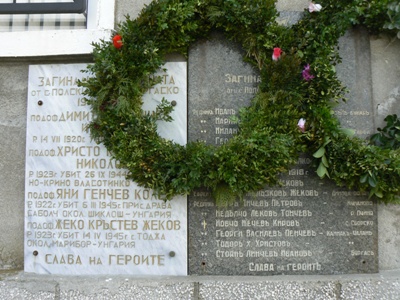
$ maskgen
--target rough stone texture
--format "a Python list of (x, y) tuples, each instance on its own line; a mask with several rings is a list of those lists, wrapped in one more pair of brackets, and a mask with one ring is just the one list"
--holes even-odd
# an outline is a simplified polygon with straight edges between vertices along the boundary
[(149, 0), (133, 0), (135, 1), (127, 0), (129, 1), (126, 0), (122, 1), (116, 1), (116, 5), (115, 22), (117, 24), (124, 21), (126, 16), (128, 15), (133, 19), (137, 17), (137, 16), (144, 7), (144, 6), (149, 4), (153, 1)]
[[(300, 16), (299, 12), (303, 12), (309, 5), (309, 0), (277, 0), (277, 10), (281, 12), (280, 18), (277, 21), (283, 24), (292, 24), (301, 17)], [(135, 18), (140, 12), (144, 6), (150, 4), (152, 0), (136, 0), (134, 1), (116, 1), (115, 23), (118, 24), (124, 21), (128, 14), (131, 18)]]
[(2, 230), (0, 241), (0, 265), (2, 269), (22, 268), (23, 264), (23, 248), (24, 180), (26, 109), (27, 77), (27, 66), (20, 64), (14, 64), (6, 63), (0, 65), (0, 177), (0, 226)]
[(362, 276), (358, 276), (358, 278), (346, 278), (347, 280), (338, 282), (341, 286), (341, 290), (339, 299), (356, 299), (371, 300), (375, 299), (386, 300), (396, 300), (400, 299), (400, 287), (399, 272), (388, 272), (383, 275), (374, 278), (370, 278)]
[(298, 22), (301, 18), (303, 14), (303, 12), (293, 11), (281, 11), (278, 18), (276, 19), (277, 23), (281, 25), (290, 26)]
[[(152, 0), (136, 0), (134, 1), (116, 1), (116, 24), (117, 24), (125, 20), (125, 18), (128, 14), (131, 18), (135, 18), (140, 12), (144, 6), (150, 4)], [(286, 18), (289, 13), (293, 12), (301, 12), (309, 6), (309, 0), (279, 0), (277, 3), (277, 10), (284, 12), (283, 15)]]
[[(370, 38), (371, 46), (371, 64), (373, 83), (373, 94), (375, 114), (375, 123), (377, 127), (384, 127), (386, 124), (383, 119), (389, 114), (396, 114), (400, 117), (400, 61), (399, 57), (400, 49), (400, 40), (391, 38), (384, 36)], [(379, 238), (379, 262), (381, 270), (386, 270), (400, 268), (400, 205), (379, 205), (378, 210), (379, 230), (378, 234)]]
[(349, 90), (347, 102), (341, 103), (333, 109), (335, 113), (341, 122), (341, 126), (345, 128), (350, 128), (355, 130), (356, 135), (362, 138), (367, 138), (375, 132), (375, 127), (373, 115), (373, 102), (371, 69), (370, 58), (370, 50), (369, 37), (367, 32), (361, 28), (354, 28), (346, 33), (339, 41), (340, 53), (342, 59), (342, 63), (336, 67), (337, 73), (339, 78)]
[(19, 128), (24, 129), (26, 125), (26, 94), (28, 89), (27, 85), (28, 75), (28, 67), (26, 64), (16, 63), (5, 63), (0, 66), (0, 98), (4, 100), (0, 102), (0, 125), (3, 126)]
[(307, 9), (310, 2), (309, 0), (278, 0), (276, 6), (278, 11), (303, 11), (306, 7)]
[(400, 300), (400, 270), (392, 272), (384, 272), (377, 275), (339, 276), (283, 276), (261, 277), (212, 277), (208, 276), (200, 277), (158, 277), (110, 276), (83, 276), (77, 277), (37, 275), (22, 273), (16, 273), (0, 274), (0, 300), (13, 299), (28, 299), (37, 300), (48, 299), (67, 300), (78, 299), (118, 299), (149, 300), (170, 299), (212, 300), (253, 299), (310, 300), (342, 300), (359, 299), (368, 300), (376, 299), (385, 300)]
[(378, 237), (379, 259), (379, 266), (381, 270), (400, 269), (400, 209), (399, 205), (378, 205)]
[(288, 280), (280, 281), (242, 282), (234, 282), (234, 283), (223, 281), (200, 283), (201, 288), (200, 299), (208, 300), (227, 299), (256, 299), (260, 300), (265, 299), (278, 299), (295, 300), (309, 299), (332, 300), (336, 300), (338, 293), (335, 282), (313, 282), (308, 281), (296, 282), (292, 278), (288, 278)]
[(372, 71), (374, 82), (373, 91), (376, 113), (376, 123), (378, 127), (383, 127), (386, 123), (382, 120), (387, 116), (385, 115), (396, 113), (400, 116), (400, 62), (399, 58), (400, 48), (400, 39), (392, 39), (386, 36), (381, 36), (379, 37), (371, 37), (370, 41), (372, 53), (371, 58)]

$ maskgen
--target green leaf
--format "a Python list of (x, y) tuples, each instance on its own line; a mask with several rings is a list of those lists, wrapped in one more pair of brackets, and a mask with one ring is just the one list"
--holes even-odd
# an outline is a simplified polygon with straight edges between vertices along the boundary
[(300, 58), (304, 57), (304, 53), (302, 51), (298, 50), (297, 54)]
[(323, 145), (323, 147), (324, 147), (330, 143), (331, 141), (332, 140), (328, 137), (327, 139), (326, 137), (326, 140)]
[(360, 183), (366, 183), (369, 176), (368, 174), (365, 174), (361, 176), (360, 179)]
[(313, 155), (315, 158), (321, 158), (325, 153), (325, 149), (326, 148), (322, 147), (318, 149)]
[(348, 136), (350, 136), (350, 137), (354, 135), (355, 134), (355, 130), (348, 128), (340, 128), (341, 131)]
[(322, 156), (322, 161), (321, 161), (324, 165), (325, 167), (329, 167), (329, 164), (327, 159), (325, 155)]
[(374, 176), (370, 176), (368, 179), (368, 182), (371, 187), (376, 187), (377, 183), (376, 178), (375, 180)]
[(317, 168), (317, 173), (320, 178), (324, 178), (326, 174), (327, 176), (328, 174), (327, 169), (322, 162), (319, 165), (318, 170)]

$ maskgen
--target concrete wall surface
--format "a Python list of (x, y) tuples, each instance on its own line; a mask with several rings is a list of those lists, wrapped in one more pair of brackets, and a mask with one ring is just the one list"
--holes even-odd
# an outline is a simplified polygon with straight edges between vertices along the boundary
[[(372, 36), (370, 39), (371, 51), (371, 58), (372, 88), (375, 113), (375, 126), (381, 128), (385, 126), (384, 118), (389, 114), (395, 114), (400, 115), (400, 40), (391, 38), (384, 36), (376, 37)], [(378, 208), (378, 225), (379, 247), (379, 254), (380, 270), (396, 269), (400, 269), (400, 205), (380, 205)]]
[(292, 276), (258, 277), (156, 277), (149, 278), (126, 276), (78, 276), (74, 277), (60, 276), (42, 276), (20, 273), (0, 274), (0, 299), (30, 299), (34, 300), (49, 299), (75, 299), (112, 300), (131, 299), (144, 300), (175, 299), (208, 300), (258, 299), (303, 300), (345, 300), (349, 299), (378, 300), (393, 300), (400, 299), (400, 270), (390, 272), (384, 272), (378, 275), (340, 276)]
[[(48, 276), (29, 274), (22, 272), (24, 261), (24, 194), (25, 160), (26, 109), (28, 83), (28, 66), (32, 64), (91, 62), (89, 57), (76, 57), (0, 58), (0, 254), (0, 294), (0, 299), (195, 299), (297, 299), (400, 299), (400, 205), (378, 205), (379, 259), (380, 274), (322, 276), (229, 277), (147, 277), (119, 276)], [(400, 40), (386, 37), (370, 37), (372, 86), (374, 108), (375, 126), (384, 126), (383, 118), (388, 114), (400, 113)], [(126, 14), (136, 17), (145, 4), (149, 4), (152, 0), (117, 0), (116, 5), (116, 23), (123, 21)], [(308, 0), (279, 0), (277, 9), (290, 12), (299, 12), (308, 6)]]
[(21, 63), (0, 63), (0, 138), (1, 142), (0, 151), (0, 223), (2, 230), (0, 241), (0, 265), (2, 269), (19, 268), (23, 267), (23, 243), (24, 221), (24, 181), (26, 114), (26, 99), (28, 83), (28, 65)]

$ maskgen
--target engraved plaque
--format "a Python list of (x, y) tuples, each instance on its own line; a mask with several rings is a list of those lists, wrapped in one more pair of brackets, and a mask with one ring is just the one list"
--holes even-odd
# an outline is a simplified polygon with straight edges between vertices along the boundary
[[(82, 98), (82, 88), (78, 88), (76, 80), (85, 76), (79, 71), (87, 67), (83, 64), (63, 65), (31, 65), (29, 71), (29, 83), (26, 161), (25, 250), (25, 271), (46, 274), (126, 274), (187, 275), (187, 197), (178, 197), (169, 202), (156, 199), (151, 190), (144, 189), (125, 179), (126, 170), (116, 168), (118, 162), (110, 158), (104, 146), (95, 144), (85, 130), (85, 126), (91, 119), (90, 109)], [(182, 144), (186, 144), (186, 104), (186, 62), (166, 63), (167, 74), (161, 74), (163, 81), (144, 95), (145, 110), (153, 110), (162, 97), (177, 102), (172, 116), (175, 122), (160, 125), (160, 134)]]
[[(369, 273), (378, 271), (377, 227), (377, 206), (362, 193), (339, 188), (329, 181), (319, 179), (310, 166), (311, 160), (307, 155), (301, 155), (297, 165), (281, 178), (282, 187), (265, 188), (254, 195), (246, 195), (242, 203), (238, 202), (228, 208), (217, 208), (209, 192), (204, 189), (193, 192), (189, 197), (189, 274), (208, 275), (248, 275)], [(202, 140), (213, 145), (221, 145), (236, 132), (236, 124), (232, 124), (232, 115), (237, 114), (239, 108), (249, 104), (257, 89), (259, 78), (257, 72), (248, 65), (242, 62), (242, 51), (238, 46), (228, 42), (219, 35), (214, 35), (211, 40), (198, 42), (189, 52), (189, 101), (188, 105), (189, 121), (189, 141)]]

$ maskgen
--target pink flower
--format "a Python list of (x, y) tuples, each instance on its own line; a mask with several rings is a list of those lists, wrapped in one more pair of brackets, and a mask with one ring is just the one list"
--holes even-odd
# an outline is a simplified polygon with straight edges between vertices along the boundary
[(319, 4), (315, 4), (311, 2), (309, 4), (309, 8), (308, 8), (310, 13), (315, 12), (313, 11), (318, 12), (322, 9), (322, 6)]
[(113, 42), (113, 44), (116, 49), (120, 49), (123, 45), (122, 37), (119, 35), (115, 35), (112, 40)]
[(280, 57), (283, 51), (279, 48), (277, 47), (273, 49), (273, 53), (272, 58), (274, 61), (277, 61)]
[(304, 133), (305, 131), (305, 126), (306, 120), (302, 118), (298, 121), (298, 125), (297, 123), (299, 130), (300, 128), (300, 131)]
[(314, 75), (310, 74), (310, 66), (308, 63), (304, 68), (302, 72), (303, 79), (307, 81), (309, 81), (315, 77)]

